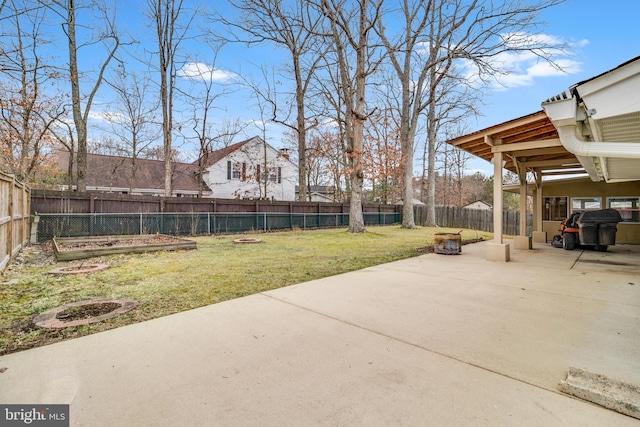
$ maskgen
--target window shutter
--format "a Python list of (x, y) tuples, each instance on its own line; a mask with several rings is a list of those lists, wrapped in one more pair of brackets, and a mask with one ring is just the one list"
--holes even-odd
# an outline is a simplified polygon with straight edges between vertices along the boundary
[(256, 170), (257, 174), (256, 179), (259, 183), (260, 180), (261, 174), (261, 166), (259, 163), (256, 167)]
[(282, 182), (282, 168), (280, 167), (278, 167), (277, 182), (280, 183)]
[(246, 180), (246, 164), (244, 161), (242, 164), (241, 180), (244, 181)]
[(231, 161), (227, 161), (227, 180), (231, 180), (232, 174), (232, 163)]

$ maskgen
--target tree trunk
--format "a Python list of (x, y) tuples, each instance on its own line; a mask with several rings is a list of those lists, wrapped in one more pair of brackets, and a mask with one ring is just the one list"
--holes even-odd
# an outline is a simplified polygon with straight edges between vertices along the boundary
[(425, 226), (430, 227), (436, 226), (435, 207), (435, 142), (436, 138), (435, 129), (435, 103), (433, 100), (428, 108), (427, 142), (428, 146), (427, 153), (428, 153), (427, 172), (428, 177), (427, 196), (427, 213)]
[(78, 192), (86, 192), (87, 151), (87, 134), (86, 123), (83, 118), (80, 104), (81, 100), (79, 82), (79, 77), (77, 59), (77, 49), (75, 23), (75, 7), (74, 0), (68, 0), (67, 7), (67, 25), (70, 75), (72, 104), (72, 111), (74, 122), (76, 129), (78, 150), (77, 155), (77, 166), (76, 175), (77, 179), (76, 183)]
[(296, 95), (295, 93), (297, 112), (297, 125), (298, 149), (298, 174), (299, 188), (298, 201), (305, 201), (307, 197), (307, 160), (306, 137), (306, 132), (305, 101), (305, 93), (302, 89), (303, 85), (300, 68), (300, 59), (298, 55), (293, 54), (294, 70), (296, 82)]

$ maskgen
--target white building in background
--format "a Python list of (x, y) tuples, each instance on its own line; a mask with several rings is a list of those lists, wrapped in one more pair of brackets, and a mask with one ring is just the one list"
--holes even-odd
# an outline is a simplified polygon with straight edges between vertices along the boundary
[[(283, 201), (294, 201), (296, 196), (297, 168), (284, 150), (276, 150), (257, 136), (208, 153), (204, 157), (203, 170), (200, 177), (198, 160), (192, 163), (172, 163), (172, 197), (198, 197), (199, 182), (204, 183), (202, 190), (202, 198), (253, 199), (267, 199)], [(134, 160), (127, 157), (87, 154), (87, 190), (111, 193), (160, 196), (164, 195), (164, 162), (159, 160), (139, 159)], [(69, 153), (65, 151), (56, 151), (55, 158), (57, 169), (64, 173), (69, 170)], [(65, 184), (62, 189), (70, 190)]]
[(471, 203), (465, 204), (467, 205), (462, 206), (462, 209), (486, 210), (491, 210), (493, 207), (489, 204), (481, 200), (478, 200)]
[(242, 199), (253, 198), (294, 201), (295, 197), (295, 190), (297, 178), (297, 168), (284, 150), (277, 150), (257, 136), (207, 154), (205, 161), (206, 166), (202, 178), (214, 197), (219, 198), (238, 198)]

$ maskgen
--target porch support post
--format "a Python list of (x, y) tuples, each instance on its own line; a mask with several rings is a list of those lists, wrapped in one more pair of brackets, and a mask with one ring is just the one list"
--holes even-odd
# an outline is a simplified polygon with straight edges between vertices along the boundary
[(527, 216), (527, 188), (526, 167), (520, 163), (518, 165), (518, 173), (520, 185), (519, 212), (520, 216), (519, 231), (519, 235), (514, 238), (514, 249), (528, 250), (532, 249), (532, 241), (530, 236), (527, 236), (526, 230)]
[(493, 206), (494, 241), (487, 243), (486, 259), (489, 261), (506, 262), (510, 260), (510, 252), (509, 245), (503, 242), (503, 209), (502, 170), (503, 152), (495, 152), (493, 159), (494, 173)]
[(546, 243), (547, 239), (546, 232), (543, 231), (543, 191), (542, 172), (541, 168), (534, 169), (536, 184), (534, 206), (534, 223), (533, 242), (538, 243)]

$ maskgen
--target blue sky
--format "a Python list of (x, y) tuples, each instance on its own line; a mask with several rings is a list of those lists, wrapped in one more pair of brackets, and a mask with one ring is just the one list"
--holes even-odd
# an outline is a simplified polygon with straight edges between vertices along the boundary
[[(569, 55), (563, 55), (556, 58), (560, 64), (566, 66), (566, 72), (553, 71), (530, 58), (512, 57), (515, 73), (503, 79), (504, 87), (495, 87), (484, 100), (485, 104), (481, 109), (482, 116), (468, 121), (467, 130), (471, 132), (541, 110), (542, 101), (567, 89), (572, 85), (613, 68), (640, 54), (640, 0), (569, 0), (563, 4), (545, 11), (539, 18), (547, 24), (539, 30), (544, 36), (567, 42), (571, 46), (568, 50)], [(244, 52), (224, 52), (220, 59), (230, 65), (229, 69), (235, 71), (249, 69), (248, 64), (263, 56), (276, 57), (280, 54), (265, 46), (260, 46)], [(483, 160), (475, 159), (468, 163), (469, 173), (480, 171), (486, 175), (493, 174), (492, 166)]]
[[(640, 15), (640, 2), (633, 0), (612, 0), (608, 1), (584, 0), (570, 0), (565, 3), (547, 11), (540, 17), (548, 23), (543, 30), (544, 34), (564, 40), (574, 45), (570, 50), (571, 56), (566, 58), (576, 63), (567, 74), (557, 73), (550, 75), (534, 75), (522, 85), (494, 91), (487, 101), (487, 106), (483, 109), (484, 115), (478, 122), (478, 129), (538, 111), (542, 101), (565, 90), (571, 85), (609, 70), (632, 58), (640, 55), (640, 27), (638, 19)], [(522, 71), (526, 71), (525, 63)]]
[[(570, 0), (565, 3), (547, 11), (540, 17), (547, 23), (542, 33), (574, 44), (570, 50), (571, 56), (563, 58), (574, 62), (567, 73), (538, 74), (532, 69), (535, 64), (525, 62), (520, 64), (522, 73), (517, 76), (525, 75), (529, 78), (513, 79), (522, 83), (500, 90), (495, 89), (485, 101), (486, 105), (482, 108), (483, 116), (469, 122), (469, 131), (475, 131), (541, 110), (541, 103), (552, 96), (560, 93), (574, 84), (607, 71), (635, 57), (640, 55), (640, 2), (633, 0), (611, 0), (607, 1), (587, 0)], [(492, 175), (491, 165), (482, 160), (475, 160), (469, 163), (470, 170), (478, 170), (487, 175)]]
[[(512, 56), (508, 58), (514, 73), (503, 80), (505, 87), (495, 87), (484, 99), (484, 105), (481, 109), (482, 117), (468, 120), (467, 130), (471, 132), (541, 110), (542, 101), (565, 90), (571, 85), (604, 72), (640, 54), (640, 2), (636, 0), (568, 0), (567, 2), (544, 12), (540, 19), (547, 25), (539, 31), (545, 37), (568, 42), (571, 46), (568, 54), (555, 58), (568, 69), (566, 73), (553, 71), (525, 56)], [(214, 64), (211, 50), (199, 39), (186, 42), (185, 46), (192, 54), (191, 59), (194, 63), (184, 69), (183, 76), (188, 75), (190, 70), (214, 67), (221, 83), (231, 74), (254, 74), (254, 78), (260, 78), (255, 66), (267, 61), (274, 65), (287, 55), (264, 44), (248, 49), (237, 45), (231, 46), (222, 51)], [(138, 50), (133, 56), (140, 56), (145, 47), (153, 49), (153, 40), (149, 29), (143, 23), (149, 20), (141, 13), (147, 2), (135, 1), (126, 3), (119, 1), (118, 19), (120, 28), (128, 31), (139, 43), (134, 47), (128, 47), (129, 51)], [(260, 115), (254, 107), (255, 101), (248, 98), (248, 91), (238, 91), (218, 102), (218, 120), (238, 118), (246, 122), (260, 121)], [(109, 95), (105, 89), (97, 99), (92, 116), (100, 120), (101, 111), (108, 108)], [(474, 160), (469, 163), (469, 172), (481, 171), (486, 175), (493, 173), (490, 164), (481, 160)], [(278, 147), (282, 129), (269, 124), (268, 132), (269, 142)], [(243, 136), (259, 135), (259, 127), (248, 126)], [(81, 58), (84, 63), (95, 62), (97, 56), (84, 54)], [(131, 60), (132, 56), (123, 55), (126, 61)], [(221, 2), (217, 2), (217, 7), (223, 7)]]

